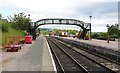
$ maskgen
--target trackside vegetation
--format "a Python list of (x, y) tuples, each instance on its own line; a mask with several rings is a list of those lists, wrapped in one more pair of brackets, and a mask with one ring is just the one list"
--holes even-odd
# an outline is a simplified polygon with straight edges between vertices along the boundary
[(31, 20), (27, 17), (28, 16), (24, 14), (26, 13), (20, 13), (18, 14), (14, 14), (14, 17), (9, 16), (11, 17), (7, 18), (10, 20), (8, 21), (7, 19), (3, 19), (2, 14), (0, 14), (0, 39), (1, 37), (0, 41), (0, 45), (3, 45), (5, 41), (4, 42), (5, 37), (9, 37), (16, 36), (24, 37), (27, 33), (27, 31), (28, 27), (27, 27), (30, 21)]

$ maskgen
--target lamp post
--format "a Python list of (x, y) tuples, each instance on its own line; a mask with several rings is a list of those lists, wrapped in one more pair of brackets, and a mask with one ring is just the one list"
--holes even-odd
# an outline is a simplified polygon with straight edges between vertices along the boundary
[[(28, 35), (30, 35), (30, 21), (28, 24)], [(30, 14), (28, 14), (28, 19), (30, 19)]]
[(90, 40), (91, 38), (91, 33), (92, 35), (91, 30), (91, 20), (92, 16), (91, 15), (89, 16), (90, 20)]
[(107, 43), (109, 43), (109, 26), (110, 28), (109, 24), (106, 25), (107, 29)]

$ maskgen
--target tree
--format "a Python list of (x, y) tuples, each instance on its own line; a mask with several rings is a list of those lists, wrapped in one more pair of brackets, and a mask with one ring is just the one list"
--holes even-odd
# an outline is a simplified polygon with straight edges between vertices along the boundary
[(93, 34), (92, 32), (92, 38), (96, 38), (100, 37), (100, 34), (98, 32), (94, 32)]
[(119, 25), (117, 24), (113, 25), (111, 25), (108, 29), (110, 37), (112, 38), (116, 38), (120, 37), (120, 34)]
[[(2, 32), (8, 32), (8, 25), (9, 23), (4, 21), (2, 18), (2, 14), (0, 14), (0, 29), (2, 26)], [(0, 30), (1, 32), (1, 28)]]
[(2, 15), (0, 13), (0, 21), (2, 19)]
[(25, 13), (21, 12), (22, 13), (16, 14), (15, 13), (13, 18), (11, 17), (9, 18), (12, 23), (13, 27), (20, 30), (26, 30), (27, 31), (31, 20), (29, 20), (31, 19), (27, 17)]
[(100, 32), (99, 35), (100, 35), (99, 38), (106, 38), (107, 37), (107, 33), (105, 32)]
[(73, 35), (77, 35), (75, 34), (79, 31), (75, 30), (67, 30), (68, 32), (69, 33)]
[(4, 32), (8, 32), (8, 25), (11, 24), (3, 21), (2, 22), (2, 31)]

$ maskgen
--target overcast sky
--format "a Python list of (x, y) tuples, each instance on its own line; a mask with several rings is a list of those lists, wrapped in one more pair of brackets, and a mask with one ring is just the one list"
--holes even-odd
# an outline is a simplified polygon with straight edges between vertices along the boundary
[[(79, 0), (0, 0), (0, 12), (4, 18), (7, 18), (7, 16), (13, 16), (15, 14), (19, 14), (17, 13), (23, 12), (27, 14), (30, 14), (30, 17), (32, 20), (34, 22), (41, 19), (50, 18), (69, 18), (80, 20), (85, 22), (88, 23), (90, 22), (89, 16), (91, 15), (92, 17), (91, 21), (92, 25), (92, 31), (95, 32), (106, 32), (107, 30), (106, 25), (109, 24), (111, 25), (112, 24), (118, 23), (118, 1), (120, 0), (102, 0), (98, 2), (97, 0), (88, 0), (90, 1), (84, 0), (85, 1)], [(42, 28), (62, 28), (67, 29), (67, 28), (71, 29), (75, 29), (79, 30), (80, 28), (78, 26), (74, 26), (66, 25), (62, 26), (54, 25), (55, 26), (49, 25), (45, 25), (43, 26), (39, 26)]]

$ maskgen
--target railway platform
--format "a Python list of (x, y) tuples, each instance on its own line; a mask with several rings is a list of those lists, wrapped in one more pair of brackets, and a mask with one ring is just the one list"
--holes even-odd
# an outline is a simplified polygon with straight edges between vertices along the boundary
[(51, 53), (49, 49), (49, 47), (46, 41), (45, 37), (41, 36), (39, 37), (33, 42), (31, 43), (33, 44), (24, 44), (22, 48), (22, 49), (17, 52), (3, 52), (2, 56), (3, 55), (2, 69), (3, 73), (7, 71), (23, 71), (21, 72), (26, 71), (54, 71), (56, 70), (55, 66)]
[[(108, 43), (107, 44), (107, 40), (99, 40), (95, 39), (89, 40), (84, 40), (76, 38), (68, 37), (60, 37), (62, 38), (66, 38), (67, 39), (76, 41), (88, 44), (95, 46), (99, 46), (109, 49), (116, 51), (120, 51), (118, 47), (119, 42), (115, 41), (111, 41)], [(56, 35), (56, 37), (57, 37), (57, 36)]]
[(0, 47), (0, 73), (2, 72), (2, 52), (1, 54), (2, 51)]

